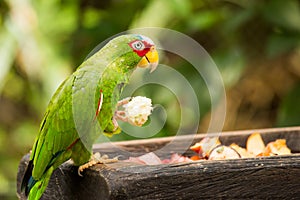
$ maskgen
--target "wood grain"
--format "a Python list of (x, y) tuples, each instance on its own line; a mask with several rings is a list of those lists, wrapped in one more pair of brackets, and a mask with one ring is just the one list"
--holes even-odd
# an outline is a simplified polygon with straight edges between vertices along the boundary
[[(69, 162), (63, 164), (54, 172), (42, 199), (162, 199), (217, 199), (221, 198), (240, 199), (267, 199), (271, 198), (294, 199), (300, 197), (300, 183), (299, 179), (300, 173), (300, 127), (288, 128), (258, 130), (266, 143), (281, 138), (285, 138), (289, 147), (296, 153), (292, 155), (218, 161), (200, 161), (188, 163), (143, 166), (131, 163), (120, 162), (107, 165), (97, 165), (88, 169), (83, 172), (83, 177), (77, 176), (77, 168)], [(186, 143), (199, 141), (204, 135), (199, 134), (195, 136), (184, 136), (144, 140), (112, 143), (98, 144), (94, 146), (94, 151), (104, 153), (110, 156), (123, 155), (122, 159), (128, 158), (128, 156), (144, 154), (146, 152), (155, 151), (163, 158), (168, 158), (172, 152), (183, 152), (190, 155), (192, 152), (186, 149)], [(233, 142), (238, 144), (244, 146), (247, 138), (254, 130), (247, 131), (227, 132), (220, 134), (220, 139), (224, 144), (228, 145)], [(27, 199), (20, 193), (20, 182), (30, 155), (25, 155), (21, 161), (19, 167), (17, 191), (20, 199)], [(170, 148), (165, 148), (164, 151), (158, 151), (166, 146), (164, 145), (174, 143)]]

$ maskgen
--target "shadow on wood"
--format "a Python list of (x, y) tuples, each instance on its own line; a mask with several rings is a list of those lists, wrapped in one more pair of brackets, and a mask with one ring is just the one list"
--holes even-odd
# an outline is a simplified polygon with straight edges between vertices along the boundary
[[(259, 130), (266, 144), (267, 143), (276, 139), (283, 138), (287, 139), (287, 144), (295, 154), (287, 156), (278, 156), (242, 159), (237, 159), (217, 161), (203, 161), (175, 164), (154, 165), (150, 166), (139, 165), (131, 163), (121, 162), (105, 165), (97, 165), (88, 169), (83, 172), (83, 177), (78, 176), (76, 167), (67, 162), (60, 166), (52, 175), (51, 179), (42, 199), (162, 199), (178, 199), (243, 198), (275, 198), (292, 199), (300, 196), (300, 183), (299, 179), (300, 173), (300, 127), (291, 128), (271, 129)], [(197, 142), (206, 135), (198, 135), (196, 136), (186, 136), (163, 138), (145, 140), (100, 144), (94, 145), (94, 151), (111, 156), (123, 155), (123, 159), (128, 158), (129, 150), (134, 153), (135, 156), (159, 149), (167, 144), (171, 141), (176, 145), (164, 152), (157, 151), (162, 159), (170, 157), (171, 152), (180, 152), (185, 151), (185, 154), (192, 154), (182, 144), (192, 138), (193, 143)], [(220, 139), (224, 145), (228, 145), (233, 142), (245, 147), (246, 138), (255, 131), (251, 131), (227, 132), (221, 134)], [(21, 200), (26, 198), (20, 193), (20, 183), (30, 155), (25, 155), (20, 163), (17, 179), (17, 191)]]

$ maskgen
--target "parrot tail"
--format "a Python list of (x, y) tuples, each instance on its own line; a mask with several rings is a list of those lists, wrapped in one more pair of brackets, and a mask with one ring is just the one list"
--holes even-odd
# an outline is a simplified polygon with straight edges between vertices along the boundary
[(25, 172), (23, 178), (21, 186), (21, 191), (26, 193), (25, 194), (27, 197), (28, 195), (30, 191), (30, 190), (36, 182), (36, 181), (37, 180), (33, 179), (32, 175), (33, 165), (34, 167), (33, 162), (33, 160), (30, 160), (28, 164)]
[(49, 181), (51, 177), (53, 171), (53, 167), (50, 167), (40, 180), (36, 181), (36, 182), (31, 189), (29, 193), (28, 200), (40, 200), (44, 192), (47, 187)]
[(32, 176), (33, 162), (32, 159), (29, 163), (23, 178), (21, 186), (21, 191), (24, 192), (25, 192), (25, 196), (28, 197), (28, 200), (39, 200), (47, 187), (49, 181), (51, 177), (51, 175), (53, 171), (53, 167), (50, 167), (43, 176), (40, 180), (35, 180)]

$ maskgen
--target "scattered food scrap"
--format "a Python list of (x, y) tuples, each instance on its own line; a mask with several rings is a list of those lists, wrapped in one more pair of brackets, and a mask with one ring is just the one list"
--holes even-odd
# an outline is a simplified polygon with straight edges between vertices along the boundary
[(187, 162), (192, 161), (190, 158), (180, 155), (176, 153), (172, 154), (170, 159), (167, 159), (161, 160), (155, 153), (151, 152), (149, 153), (148, 153), (138, 157), (128, 157), (130, 158), (124, 161), (127, 162), (132, 162), (140, 164), (149, 165), (170, 164), (173, 163)]
[[(210, 141), (211, 139), (204, 138), (189, 149), (193, 150), (198, 154), (204, 155), (197, 150), (200, 149), (212, 149), (206, 151), (206, 156), (204, 157), (198, 156), (199, 160), (205, 158), (203, 159), (213, 160), (228, 159), (243, 158), (247, 158), (263, 156), (286, 155), (291, 154), (291, 150), (287, 147), (285, 139), (278, 139), (275, 141), (271, 142), (266, 145), (265, 144), (260, 134), (261, 133), (252, 133), (248, 138), (246, 144), (246, 148), (241, 147), (233, 142), (230, 146), (220, 145), (219, 141), (214, 144), (210, 142), (210, 148), (208, 148), (206, 141)], [(192, 160), (197, 160), (193, 155)], [(217, 141), (214, 137), (213, 141)], [(197, 146), (197, 148), (194, 147)]]
[(249, 153), (254, 155), (258, 155), (264, 152), (265, 148), (265, 145), (260, 134), (258, 133), (255, 133), (251, 134), (248, 138), (247, 142), (246, 143), (246, 148)]
[(238, 152), (241, 158), (246, 158), (255, 157), (255, 155), (247, 151), (247, 149), (243, 148), (238, 145), (234, 143), (233, 143), (229, 146)]
[(241, 158), (240, 154), (234, 149), (228, 146), (222, 145), (220, 145), (216, 147), (210, 152), (210, 154), (208, 158), (210, 160), (215, 160), (232, 159)]
[(264, 153), (266, 154), (273, 155), (286, 155), (291, 154), (291, 150), (287, 147), (286, 142), (286, 140), (284, 139), (277, 139), (276, 141), (272, 142), (269, 143), (265, 149)]
[(218, 137), (205, 137), (199, 142), (189, 148), (197, 154), (190, 157), (187, 157), (176, 153), (172, 154), (170, 159), (161, 160), (155, 153), (151, 152), (141, 156), (137, 157), (131, 157), (124, 162), (134, 162), (139, 164), (148, 165), (170, 164), (173, 163), (190, 162), (200, 160), (221, 160), (228, 159), (247, 158), (264, 156), (285, 155), (291, 154), (291, 150), (287, 147), (285, 139), (278, 139), (265, 145), (260, 133), (252, 133), (248, 138), (246, 144), (246, 148), (241, 147), (235, 143), (228, 146), (222, 145)]
[(172, 154), (170, 159), (166, 159), (162, 161), (164, 164), (176, 163), (187, 162), (193, 161), (192, 159), (185, 156), (180, 155), (180, 154), (175, 153), (173, 154)]
[(194, 151), (198, 154), (199, 158), (208, 158), (212, 149), (217, 146), (221, 144), (218, 137), (206, 137), (201, 140), (201, 141), (190, 147), (190, 149)]
[(155, 153), (151, 152), (149, 153), (148, 153), (138, 157), (129, 157), (129, 159), (124, 161), (127, 162), (132, 162), (140, 164), (151, 165), (155, 165), (162, 164), (162, 161), (161, 160)]

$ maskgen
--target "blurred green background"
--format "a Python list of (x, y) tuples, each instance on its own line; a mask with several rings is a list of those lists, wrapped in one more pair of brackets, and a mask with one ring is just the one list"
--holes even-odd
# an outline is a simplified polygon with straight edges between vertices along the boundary
[[(29, 151), (38, 132), (39, 124), (51, 96), (62, 80), (70, 74), (84, 59), (93, 48), (102, 41), (115, 34), (133, 28), (153, 26), (173, 29), (186, 34), (200, 43), (213, 58), (223, 77), (227, 95), (227, 114), (223, 130), (231, 130), (300, 125), (300, 1), (294, 0), (283, 1), (279, 0), (184, 0), (108, 0), (104, 1), (90, 0), (0, 0), (0, 164), (0, 199), (16, 199), (16, 185), (15, 180), (19, 159)], [(163, 62), (175, 68), (187, 77), (196, 90), (201, 110), (201, 119), (198, 132), (206, 131), (210, 117), (210, 103), (207, 91), (203, 82), (186, 63), (166, 54)], [(157, 136), (165, 136), (173, 134), (178, 120), (177, 110), (178, 105), (163, 88), (157, 88), (153, 93), (153, 88), (144, 87), (144, 93), (155, 101), (165, 106), (169, 117), (164, 128)], [(120, 135), (113, 140), (130, 139), (125, 135)]]

